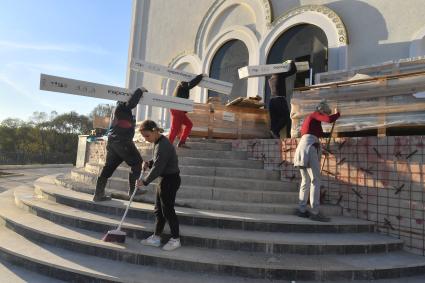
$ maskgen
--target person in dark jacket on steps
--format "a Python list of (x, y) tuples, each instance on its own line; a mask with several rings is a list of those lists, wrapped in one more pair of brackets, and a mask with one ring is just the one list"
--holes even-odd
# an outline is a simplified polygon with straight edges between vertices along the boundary
[(179, 235), (179, 222), (174, 208), (176, 195), (181, 183), (180, 172), (178, 165), (178, 158), (174, 147), (167, 138), (162, 135), (163, 130), (157, 127), (156, 122), (149, 120), (144, 120), (139, 128), (140, 132), (147, 142), (154, 143), (153, 156), (153, 160), (149, 162), (144, 162), (144, 168), (149, 167), (150, 171), (146, 177), (141, 176), (137, 183), (137, 187), (146, 186), (158, 177), (161, 177), (160, 183), (156, 188), (156, 195), (154, 212), (156, 216), (155, 231), (153, 235), (140, 242), (144, 245), (160, 247), (160, 237), (163, 231), (166, 221), (170, 225), (171, 237), (167, 244), (162, 249), (169, 251), (179, 248), (181, 245)]
[[(174, 109), (170, 109), (171, 117), (171, 124), (169, 137), (169, 141), (173, 144), (176, 136), (180, 131), (183, 125), (185, 126), (181, 134), (179, 142), (177, 146), (185, 148), (189, 148), (185, 143), (187, 138), (189, 135), (193, 126), (192, 122), (187, 116), (185, 111), (178, 110)], [(174, 92), (172, 96), (188, 99), (189, 97), (189, 91), (194, 87), (200, 83), (204, 76), (204, 74), (200, 74), (190, 81), (188, 82), (183, 81), (179, 83)]]
[(113, 115), (111, 129), (108, 135), (108, 140), (106, 148), (107, 151), (105, 164), (97, 180), (95, 194), (94, 192), (93, 201), (103, 201), (112, 199), (105, 194), (105, 189), (109, 176), (110, 178), (116, 169), (124, 160), (131, 168), (128, 178), (128, 193), (130, 197), (135, 188), (136, 182), (141, 173), (142, 165), (143, 160), (133, 141), (133, 139), (135, 132), (135, 120), (132, 113), (132, 109), (136, 107), (143, 95), (143, 93), (148, 91), (144, 88), (138, 88), (130, 97), (127, 102), (118, 102)]
[(286, 92), (286, 78), (296, 73), (297, 71), (294, 61), (291, 61), (289, 70), (283, 73), (273, 74), (271, 78), (268, 81), (270, 87), (271, 93), (271, 98), (268, 105), (271, 125), (271, 133), (274, 138), (283, 138), (290, 137), (290, 127), (291, 129), (290, 120), (290, 113), (289, 108), (287, 103)]

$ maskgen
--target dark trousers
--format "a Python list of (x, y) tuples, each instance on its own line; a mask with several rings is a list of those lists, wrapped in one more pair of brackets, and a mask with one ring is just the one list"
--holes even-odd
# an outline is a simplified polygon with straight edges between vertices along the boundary
[(127, 163), (131, 168), (131, 172), (129, 174), (129, 191), (133, 191), (135, 187), (136, 180), (140, 177), (142, 165), (142, 158), (134, 143), (131, 140), (126, 142), (108, 142), (106, 148), (107, 152), (106, 157), (106, 161), (98, 179), (96, 189), (96, 193), (102, 194), (100, 184), (106, 183), (107, 179), (112, 176), (113, 173), (116, 169), (123, 161)]
[(177, 216), (174, 208), (176, 195), (177, 191), (180, 187), (181, 181), (179, 173), (168, 175), (164, 176), (156, 190), (156, 195), (155, 208), (154, 212), (156, 216), (155, 231), (155, 235), (160, 235), (163, 231), (166, 222), (170, 225), (171, 236), (174, 238), (179, 238), (179, 224)]

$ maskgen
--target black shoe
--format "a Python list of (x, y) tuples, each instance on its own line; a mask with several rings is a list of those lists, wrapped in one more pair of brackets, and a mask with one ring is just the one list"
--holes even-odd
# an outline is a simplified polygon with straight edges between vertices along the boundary
[(309, 218), (314, 221), (325, 222), (330, 222), (331, 219), (328, 217), (326, 217), (322, 215), (320, 213), (318, 214), (310, 214)]
[(95, 202), (104, 201), (108, 201), (112, 199), (110, 196), (102, 195), (100, 196), (96, 195), (93, 197), (93, 201)]
[(308, 218), (310, 214), (308, 211), (302, 212), (298, 210), (297, 209), (295, 213), (298, 217), (307, 218)]

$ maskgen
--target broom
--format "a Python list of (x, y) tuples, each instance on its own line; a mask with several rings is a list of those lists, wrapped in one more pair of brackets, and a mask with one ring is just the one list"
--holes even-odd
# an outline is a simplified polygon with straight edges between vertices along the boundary
[[(121, 228), (127, 214), (132, 202), (135, 195), (138, 189), (137, 187), (136, 187), (133, 192), (127, 205), (126, 209), (122, 218), (116, 230), (110, 230), (106, 233), (102, 239), (103, 241), (107, 242), (111, 242), (124, 243), (126, 238), (126, 232), (122, 231)], [(144, 175), (144, 171), (140, 174)], [(145, 189), (144, 193), (148, 192)]]

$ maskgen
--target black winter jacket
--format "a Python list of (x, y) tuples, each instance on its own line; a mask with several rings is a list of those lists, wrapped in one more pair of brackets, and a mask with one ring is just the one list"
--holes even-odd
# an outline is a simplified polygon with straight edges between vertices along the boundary
[(188, 99), (189, 97), (189, 91), (194, 87), (199, 84), (203, 77), (203, 74), (200, 74), (190, 81), (188, 82), (183, 81), (179, 83), (175, 90), (174, 91), (173, 96)]
[(126, 102), (117, 102), (112, 121), (111, 129), (108, 136), (108, 142), (121, 142), (132, 141), (135, 133), (135, 128), (136, 122), (134, 118), (132, 113), (132, 109), (136, 107), (144, 93), (139, 89), (137, 89)]

